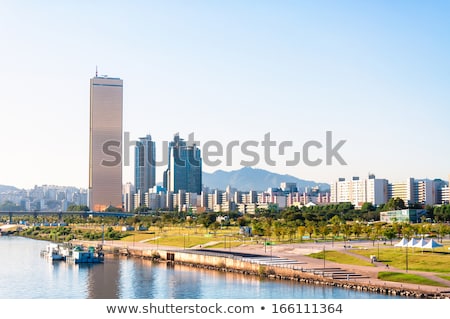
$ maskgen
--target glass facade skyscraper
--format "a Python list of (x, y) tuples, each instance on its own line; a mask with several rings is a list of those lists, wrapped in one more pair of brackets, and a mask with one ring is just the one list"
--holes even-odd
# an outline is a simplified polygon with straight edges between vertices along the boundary
[(187, 192), (201, 194), (202, 188), (202, 162), (200, 150), (196, 145), (187, 145), (187, 143), (176, 134), (173, 141), (169, 145), (168, 164), (168, 168), (164, 173), (164, 187), (171, 192), (176, 193), (180, 190), (183, 190)]
[[(150, 188), (154, 187), (156, 183), (155, 172), (155, 143), (149, 134), (145, 137), (141, 138), (136, 142), (135, 151), (135, 172), (134, 176), (135, 182), (135, 191), (140, 193), (142, 195), (149, 191), (149, 187)], [(141, 196), (141, 200), (140, 205), (144, 205), (144, 196)]]
[(89, 146), (89, 208), (93, 211), (103, 211), (110, 206), (118, 208), (122, 208), (122, 131), (123, 109), (123, 81), (119, 78), (112, 78), (105, 76), (98, 77), (97, 75), (90, 80), (90, 123)]

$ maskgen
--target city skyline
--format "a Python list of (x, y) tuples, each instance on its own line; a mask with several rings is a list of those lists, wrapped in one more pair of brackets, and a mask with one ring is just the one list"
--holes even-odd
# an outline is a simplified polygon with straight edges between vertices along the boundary
[[(254, 213), (255, 208), (267, 208), (271, 205), (281, 210), (291, 206), (306, 207), (313, 205), (334, 205), (342, 203), (348, 203), (359, 209), (370, 203), (374, 207), (380, 207), (394, 199), (401, 199), (408, 208), (428, 207), (439, 205), (448, 205), (450, 196), (448, 181), (425, 180), (410, 178), (401, 182), (393, 182), (386, 179), (378, 179), (373, 174), (364, 178), (356, 177), (349, 179), (341, 178), (333, 183), (329, 189), (322, 189), (319, 185), (311, 186), (301, 186), (295, 182), (275, 181), (265, 188), (246, 190), (236, 185), (230, 184), (226, 187), (213, 186), (204, 188), (200, 193), (192, 192), (180, 189), (176, 192), (168, 191), (163, 187), (157, 186), (151, 188), (144, 192), (136, 193), (129, 183), (124, 187), (123, 200), (124, 212), (134, 212), (135, 208), (141, 209), (145, 207), (153, 211), (162, 210), (192, 210), (200, 213), (205, 211), (222, 212), (236, 210), (243, 214)], [(87, 205), (88, 194), (86, 189), (53, 185), (36, 186), (31, 189), (3, 189), (0, 193), (0, 205), (3, 211), (52, 211), (57, 212), (70, 210), (69, 206), (76, 205), (78, 209)]]
[[(410, 1), (362, 3), (355, 1), (341, 2), (325, 1), (263, 2), (255, 3), (231, 1), (225, 3), (204, 1), (160, 3), (155, 1), (137, 1), (130, 4), (115, 2), (86, 2), (53, 4), (46, 2), (5, 1), (0, 16), (0, 33), (8, 44), (3, 53), (0, 102), (3, 106), (5, 120), (0, 127), (5, 156), (0, 159), (0, 183), (25, 188), (45, 184), (65, 185), (87, 188), (89, 115), (87, 83), (98, 65), (99, 74), (108, 74), (125, 79), (123, 129), (134, 141), (150, 132), (156, 144), (156, 156), (159, 161), (163, 150), (160, 142), (169, 140), (177, 131), (182, 137), (193, 133), (199, 142), (217, 141), (225, 147), (234, 141), (262, 141), (268, 132), (279, 147), (282, 142), (293, 142), (284, 155), (274, 154), (277, 165), (272, 167), (261, 161), (253, 167), (329, 184), (340, 177), (365, 176), (369, 173), (396, 181), (408, 178), (448, 178), (450, 150), (444, 144), (450, 134), (448, 102), (450, 98), (448, 73), (450, 64), (447, 58), (450, 51), (446, 31), (450, 26), (445, 14), (450, 7), (448, 2), (419, 3)], [(282, 164), (311, 140), (325, 145), (326, 132), (333, 132), (333, 144), (345, 140), (340, 152), (347, 165), (338, 164), (310, 166), (303, 163), (292, 166)], [(237, 170), (248, 157), (237, 149), (231, 165), (203, 166), (205, 172)], [(122, 183), (133, 182), (133, 164), (125, 167)], [(323, 157), (324, 147), (310, 152), (311, 159)], [(162, 182), (163, 168), (156, 171), (156, 182)], [(260, 159), (264, 155), (259, 147)]]

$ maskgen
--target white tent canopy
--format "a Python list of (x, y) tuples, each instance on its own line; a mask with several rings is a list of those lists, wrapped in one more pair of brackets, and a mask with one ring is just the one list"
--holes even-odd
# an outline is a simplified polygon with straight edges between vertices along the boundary
[(425, 238), (421, 238), (421, 239), (417, 241), (415, 245), (413, 247), (421, 248), (426, 247), (424, 246), (428, 243), (423, 239)]
[(415, 246), (418, 242), (418, 240), (414, 238), (413, 238), (407, 243), (407, 247), (415, 247)]
[(402, 240), (393, 246), (400, 247), (406, 247), (408, 243), (408, 242), (406, 238), (402, 238)]
[(413, 238), (409, 241), (405, 238), (401, 238), (403, 239), (393, 246), (400, 247), (410, 247), (426, 249), (426, 248), (431, 249), (432, 249), (444, 246), (433, 239), (432, 239), (427, 242), (426, 242), (424, 238), (421, 238), (420, 240)]
[(433, 239), (432, 239), (424, 246), (422, 247), (424, 248), (428, 248), (433, 249), (438, 247), (442, 247), (443, 245), (437, 242)]

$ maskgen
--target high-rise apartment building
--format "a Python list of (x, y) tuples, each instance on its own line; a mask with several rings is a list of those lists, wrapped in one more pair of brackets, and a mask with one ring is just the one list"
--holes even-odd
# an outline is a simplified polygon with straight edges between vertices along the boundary
[(357, 207), (361, 207), (366, 202), (373, 203), (371, 204), (377, 206), (386, 202), (388, 198), (388, 181), (385, 179), (378, 179), (372, 174), (370, 174), (367, 179), (361, 179), (358, 177), (354, 177), (350, 180), (345, 180), (345, 178), (340, 178), (335, 182), (331, 184), (331, 190), (330, 201), (336, 203), (350, 202)]
[(414, 178), (407, 178), (406, 181), (402, 182), (395, 182), (389, 183), (388, 188), (388, 198), (401, 198), (406, 206), (415, 203), (414, 188)]
[(389, 184), (388, 193), (388, 198), (400, 198), (404, 201), (405, 205), (419, 204), (424, 205), (434, 205), (438, 200), (438, 190), (436, 185), (437, 183), (436, 181), (428, 179), (419, 179), (409, 178), (404, 182), (394, 182)]
[(432, 205), (436, 204), (437, 200), (436, 187), (436, 183), (434, 180), (426, 179), (419, 179), (421, 180), (416, 180), (414, 184), (414, 197), (415, 203), (418, 203), (424, 205)]
[(370, 175), (366, 181), (366, 202), (370, 202), (375, 206), (386, 203), (388, 200), (388, 179), (377, 179), (374, 175)]
[(89, 162), (89, 208), (93, 211), (103, 211), (110, 206), (122, 209), (122, 137), (123, 91), (123, 81), (119, 78), (114, 78), (97, 75), (90, 80), (90, 119)]
[[(135, 182), (135, 190), (141, 194), (148, 193), (150, 188), (154, 187), (156, 183), (155, 172), (155, 143), (149, 134), (145, 137), (141, 137), (136, 143), (135, 150), (135, 172), (134, 176)], [(144, 196), (141, 196), (140, 205), (144, 205)]]
[(449, 179), (447, 185), (442, 186), (441, 191), (441, 203), (444, 204), (450, 204), (450, 176), (449, 174)]
[(123, 186), (123, 208), (125, 212), (131, 212), (133, 211), (135, 207), (134, 204), (134, 185), (133, 185), (129, 182)]
[(170, 192), (176, 193), (181, 190), (191, 193), (201, 194), (202, 188), (202, 162), (200, 150), (196, 145), (187, 145), (187, 143), (176, 134), (173, 141), (169, 145), (168, 164), (168, 168), (164, 173), (164, 187)]

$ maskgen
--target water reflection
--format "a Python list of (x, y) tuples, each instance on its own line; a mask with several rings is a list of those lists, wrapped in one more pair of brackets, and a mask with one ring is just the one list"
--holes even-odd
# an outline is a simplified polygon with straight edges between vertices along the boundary
[(227, 273), (178, 265), (153, 262), (149, 260), (106, 255), (104, 264), (69, 264), (62, 261), (48, 261), (39, 254), (47, 243), (18, 237), (0, 237), (0, 272), (2, 276), (0, 288), (0, 299), (16, 298), (77, 299), (233, 299), (279, 299), (382, 298), (391, 299), (395, 297), (322, 286), (312, 286), (290, 281), (263, 280), (255, 276), (246, 276), (236, 273)]

